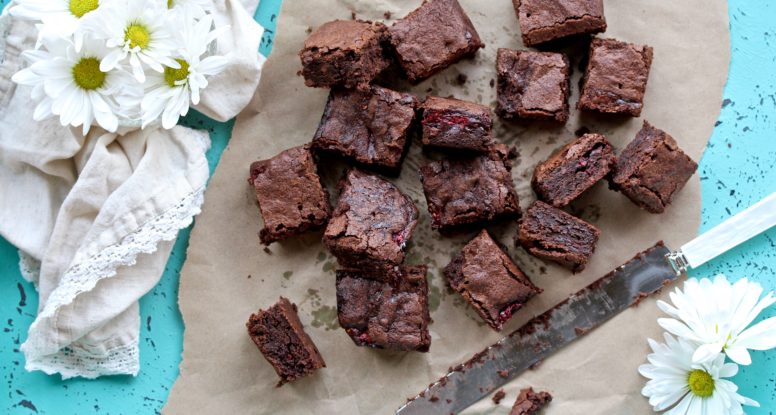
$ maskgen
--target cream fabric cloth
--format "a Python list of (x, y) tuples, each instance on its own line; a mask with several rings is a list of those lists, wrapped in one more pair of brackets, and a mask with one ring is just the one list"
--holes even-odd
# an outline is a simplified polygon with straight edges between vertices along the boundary
[[(26, 356), (26, 369), (62, 374), (63, 379), (78, 376), (90, 378), (111, 374), (138, 374), (139, 365), (138, 342), (140, 324), (138, 300), (159, 281), (179, 229), (188, 226), (199, 211), (209, 171), (205, 154), (210, 144), (207, 133), (178, 126), (170, 130), (155, 129), (135, 130), (119, 136), (94, 127), (85, 138), (78, 131), (60, 127), (57, 118), (35, 123), (31, 118), (35, 104), (30, 99), (30, 89), (13, 83), (10, 76), (24, 66), (19, 52), (34, 47), (36, 33), (31, 23), (10, 19), (5, 13), (0, 19), (0, 203), (0, 234), (20, 249), (22, 274), (37, 285), (40, 295), (39, 312), (21, 349)], [(214, 2), (212, 10), (217, 25), (230, 25), (230, 31), (218, 40), (218, 54), (229, 56), (230, 64), (222, 74), (211, 78), (197, 110), (222, 122), (233, 117), (249, 103), (259, 79), (264, 58), (257, 52), (264, 29), (252, 19), (258, 0), (223, 0)]]

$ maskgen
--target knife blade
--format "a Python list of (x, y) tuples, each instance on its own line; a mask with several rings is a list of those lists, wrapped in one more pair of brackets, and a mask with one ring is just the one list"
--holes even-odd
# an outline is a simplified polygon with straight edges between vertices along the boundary
[(396, 415), (425, 415), (458, 413), (558, 350), (635, 304), (645, 297), (655, 293), (678, 277), (678, 273), (665, 257), (672, 252), (661, 241), (652, 247), (638, 254), (634, 258), (565, 300), (543, 314), (539, 315), (511, 334), (476, 355), (465, 363), (457, 367), (397, 410)]

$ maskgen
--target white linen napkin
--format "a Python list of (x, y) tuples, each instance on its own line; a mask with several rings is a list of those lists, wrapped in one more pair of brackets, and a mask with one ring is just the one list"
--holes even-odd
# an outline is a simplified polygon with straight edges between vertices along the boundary
[[(159, 281), (178, 231), (189, 225), (200, 209), (209, 172), (205, 154), (210, 144), (207, 133), (179, 126), (169, 130), (157, 129), (135, 130), (119, 136), (94, 127), (85, 138), (77, 129), (62, 128), (56, 118), (37, 123), (31, 119), (35, 104), (30, 99), (30, 88), (14, 84), (9, 78), (24, 65), (20, 51), (34, 47), (36, 31), (31, 23), (12, 19), (4, 13), (0, 18), (0, 214), (0, 234), (20, 249), (22, 274), (34, 283), (40, 292), (39, 312), (21, 349), (26, 357), (26, 369), (62, 374), (63, 379), (78, 376), (90, 378), (112, 374), (137, 374), (139, 367), (138, 339), (140, 326), (138, 300)], [(231, 119), (249, 103), (258, 83), (264, 58), (257, 53), (263, 30), (252, 18), (258, 0), (222, 0), (214, 2), (211, 12), (218, 26), (230, 25), (230, 31), (218, 40), (218, 53), (231, 59), (223, 73), (210, 79), (197, 110), (220, 121)]]

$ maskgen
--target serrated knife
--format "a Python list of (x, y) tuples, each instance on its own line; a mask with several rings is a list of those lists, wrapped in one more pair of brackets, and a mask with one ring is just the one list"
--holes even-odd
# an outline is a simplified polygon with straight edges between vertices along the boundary
[(682, 246), (679, 251), (672, 251), (661, 242), (638, 254), (634, 258), (531, 321), (454, 369), (397, 410), (396, 415), (428, 415), (457, 413), (468, 407), (573, 341), (672, 282), (688, 269), (697, 267), (768, 229), (776, 224), (776, 192)]

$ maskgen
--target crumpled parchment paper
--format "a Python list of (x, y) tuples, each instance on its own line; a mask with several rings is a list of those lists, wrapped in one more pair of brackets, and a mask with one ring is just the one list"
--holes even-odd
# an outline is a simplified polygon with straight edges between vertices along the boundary
[[(249, 163), (312, 140), (329, 91), (304, 87), (297, 54), (310, 29), (335, 18), (384, 19), (389, 24), (419, 5), (420, 1), (285, 0), (278, 25), (279, 32), (253, 104), (237, 119), (232, 138), (208, 190), (202, 214), (198, 217), (181, 277), (180, 304), (186, 326), (182, 370), (165, 409), (166, 413), (345, 414), (388, 414), (459, 363), (502, 337), (483, 323), (459, 296), (447, 289), (441, 270), (473, 233), (447, 239), (432, 231), (416, 170), (425, 160), (415, 141), (396, 184), (414, 199), (422, 213), (408, 262), (429, 264), (432, 345), (429, 353), (396, 353), (357, 347), (337, 325), (334, 277), (335, 261), (322, 247), (319, 232), (261, 249), (257, 235), (262, 221), (246, 179)], [(520, 151), (512, 172), (524, 209), (534, 199), (529, 184), (534, 165), (571, 139), (581, 126), (606, 135), (619, 151), (635, 136), (644, 118), (673, 136), (694, 160), (699, 160), (718, 116), (729, 60), (728, 14), (726, 1), (687, 0), (682, 2), (621, 0), (605, 2), (608, 28), (604, 36), (653, 46), (654, 58), (641, 119), (604, 117), (574, 111), (567, 125), (496, 122), (494, 137)], [(620, 315), (507, 385), (507, 396), (499, 406), (485, 398), (466, 413), (506, 414), (523, 385), (551, 392), (555, 397), (546, 414), (651, 414), (651, 409), (639, 392), (645, 381), (636, 371), (648, 352), (646, 337), (660, 338), (654, 298)], [(537, 260), (518, 248), (510, 247), (510, 255), (543, 291), (507, 324), (506, 334), (661, 239), (675, 248), (695, 236), (700, 221), (700, 170), (662, 215), (647, 214), (601, 182), (572, 205), (572, 211), (603, 230), (596, 253), (583, 273), (575, 275), (560, 267)], [(473, 60), (463, 61), (413, 88), (406, 84), (391, 86), (424, 95), (452, 96), (495, 106), (495, 56), (498, 47), (523, 48), (511, 0), (460, 0), (487, 46)], [(298, 303), (301, 319), (329, 366), (300, 381), (275, 389), (276, 375), (246, 334), (244, 324), (250, 313), (274, 303), (281, 294)], [(576, 104), (586, 47), (583, 41), (569, 47), (574, 50), (571, 106)], [(491, 231), (511, 247), (515, 224), (491, 225)], [(340, 171), (327, 168), (326, 181), (333, 184)]]

